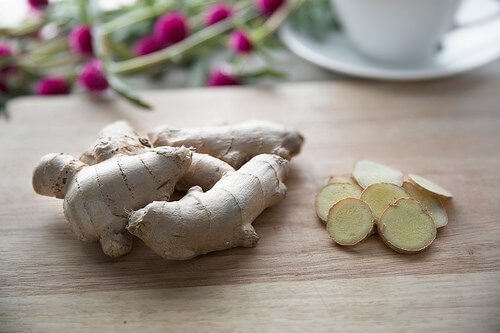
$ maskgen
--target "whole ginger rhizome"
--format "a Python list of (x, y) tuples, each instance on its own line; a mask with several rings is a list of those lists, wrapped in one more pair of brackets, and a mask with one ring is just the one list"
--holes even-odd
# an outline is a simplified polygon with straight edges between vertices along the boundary
[[(121, 121), (107, 126), (102, 130), (96, 143), (78, 158), (65, 154), (50, 154), (43, 156), (33, 174), (33, 187), (38, 194), (63, 199), (64, 214), (73, 232), (81, 241), (99, 241), (105, 254), (112, 257), (118, 257), (131, 251), (134, 236), (141, 238), (147, 245), (164, 258), (173, 259), (188, 259), (198, 255), (239, 246), (250, 247), (255, 246), (259, 238), (251, 224), (262, 211), (284, 199), (286, 192), (284, 181), (288, 172), (289, 159), (300, 152), (304, 139), (297, 131), (278, 124), (264, 121), (251, 121), (233, 125), (186, 129), (162, 128), (149, 134), (149, 138), (141, 137), (128, 123)], [(174, 190), (188, 192), (179, 201), (169, 201)]]

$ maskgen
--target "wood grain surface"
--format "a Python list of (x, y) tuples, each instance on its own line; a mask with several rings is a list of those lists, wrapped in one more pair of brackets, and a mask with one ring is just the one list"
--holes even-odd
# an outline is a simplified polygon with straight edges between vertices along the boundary
[[(120, 102), (92, 103), (83, 97), (31, 98), (16, 101), (11, 106), (11, 120), (0, 122), (0, 331), (5, 332), (138, 332), (230, 332), (411, 331), (494, 332), (500, 328), (500, 75), (483, 71), (475, 75), (430, 83), (396, 84), (355, 81), (335, 83), (309, 83), (262, 87), (161, 91), (143, 94), (157, 107), (155, 112), (140, 111)], [(307, 137), (302, 154), (292, 161), (292, 171), (287, 182), (288, 196), (282, 203), (264, 212), (254, 224), (261, 238), (257, 246), (251, 249), (241, 248), (218, 252), (182, 262), (162, 260), (137, 239), (131, 253), (116, 260), (104, 257), (98, 244), (77, 242), (66, 223), (62, 211), (62, 201), (36, 195), (31, 188), (31, 172), (41, 156), (50, 152), (65, 152), (78, 155), (94, 141), (100, 128), (115, 120), (126, 119), (143, 132), (162, 123), (172, 126), (196, 126), (253, 119), (268, 119), (298, 128)], [(450, 223), (438, 232), (438, 237), (429, 250), (417, 255), (401, 255), (390, 250), (375, 236), (353, 248), (341, 248), (333, 244), (313, 210), (314, 196), (329, 175), (348, 172), (359, 158), (367, 158), (427, 177), (450, 190), (455, 196), (448, 206)]]

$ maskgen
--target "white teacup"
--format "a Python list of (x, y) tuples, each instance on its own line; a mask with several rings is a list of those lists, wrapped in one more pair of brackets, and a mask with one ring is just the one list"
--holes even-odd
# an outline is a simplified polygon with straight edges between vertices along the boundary
[(351, 42), (365, 55), (383, 62), (397, 64), (415, 64), (424, 63), (430, 60), (437, 50), (439, 42), (445, 33), (451, 29), (458, 8), (462, 0), (331, 0), (337, 15)]

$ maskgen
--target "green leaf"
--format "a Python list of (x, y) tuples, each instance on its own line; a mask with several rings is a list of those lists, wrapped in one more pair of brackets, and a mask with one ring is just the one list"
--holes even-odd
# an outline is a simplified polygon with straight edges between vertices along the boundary
[(139, 95), (132, 91), (126, 84), (126, 83), (115, 75), (108, 74), (107, 77), (109, 83), (112, 90), (114, 90), (117, 94), (121, 96), (133, 104), (144, 109), (151, 110), (152, 106), (148, 103), (139, 97)]

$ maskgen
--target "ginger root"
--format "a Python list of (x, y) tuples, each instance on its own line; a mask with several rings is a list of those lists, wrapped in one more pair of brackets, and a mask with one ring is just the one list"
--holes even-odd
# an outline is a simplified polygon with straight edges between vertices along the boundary
[[(79, 159), (90, 166), (118, 155), (136, 155), (147, 151), (151, 148), (148, 139), (142, 137), (125, 121), (117, 121), (103, 128), (100, 133), (100, 136), (96, 143), (83, 154)], [(226, 172), (235, 170), (230, 165), (221, 160), (206, 154), (193, 153), (192, 158), (192, 162), (188, 170), (176, 185), (176, 190), (186, 192), (190, 187), (198, 185), (204, 190), (209, 190), (222, 176)]]
[(96, 142), (93, 146), (80, 156), (81, 161), (89, 165), (93, 165), (120, 154), (127, 155), (136, 155), (147, 151), (151, 146), (147, 138), (140, 137), (130, 125), (127, 121), (118, 121), (108, 125), (102, 129)]
[(221, 179), (225, 172), (236, 171), (229, 164), (219, 159), (206, 154), (193, 153), (191, 165), (185, 174), (176, 185), (176, 190), (184, 192), (195, 186), (200, 186), (205, 191), (210, 189)]
[(72, 156), (65, 154), (49, 154), (43, 157), (33, 173), (33, 186), (36, 192), (43, 195), (64, 199), (64, 213), (75, 235), (82, 241), (100, 241), (104, 253), (112, 257), (118, 257), (130, 251), (132, 244), (132, 236), (125, 229), (129, 212), (138, 209), (155, 200), (168, 200), (173, 192), (175, 184), (188, 169), (191, 162), (192, 153), (187, 147), (161, 147), (133, 156), (120, 155), (91, 166), (85, 164)]
[(210, 252), (239, 246), (254, 247), (259, 238), (251, 224), (264, 209), (277, 203), (285, 197), (286, 187), (283, 182), (288, 172), (288, 162), (281, 157), (274, 155), (263, 154), (253, 158), (236, 171), (226, 173), (209, 191), (204, 192), (198, 187), (194, 187), (180, 200), (176, 202), (157, 201), (149, 204), (145, 207), (134, 212), (130, 215), (127, 229), (134, 235), (140, 238), (152, 249), (161, 256), (168, 259), (183, 260)]
[(161, 128), (149, 134), (149, 136), (154, 147), (163, 146), (179, 146), (194, 147), (198, 153), (205, 153), (218, 158), (226, 162), (236, 169), (255, 156), (261, 154), (276, 154), (288, 160), (293, 156), (299, 153), (304, 139), (301, 134), (294, 130), (271, 122), (261, 121), (250, 121), (234, 125), (184, 129)]

